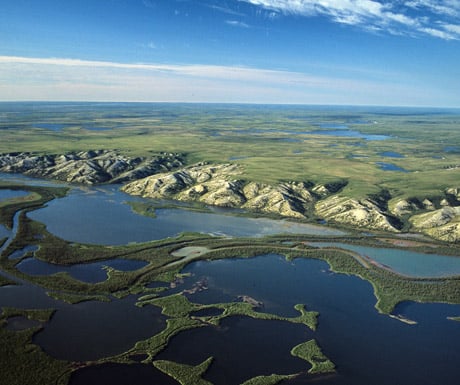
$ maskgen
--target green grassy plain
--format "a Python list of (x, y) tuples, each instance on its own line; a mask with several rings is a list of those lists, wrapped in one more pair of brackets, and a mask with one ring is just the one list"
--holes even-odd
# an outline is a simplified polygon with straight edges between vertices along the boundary
[[(446, 188), (458, 185), (460, 168), (451, 168), (460, 165), (460, 149), (451, 147), (460, 142), (460, 111), (438, 110), (431, 114), (422, 109), (346, 108), (340, 107), (322, 108), (295, 106), (188, 105), (184, 104), (86, 105), (73, 106), (40, 104), (9, 105), (1, 104), (0, 110), (4, 110), (7, 116), (0, 124), (2, 135), (0, 153), (19, 151), (46, 153), (88, 150), (93, 149), (116, 149), (128, 155), (145, 155), (162, 151), (185, 153), (190, 164), (200, 161), (240, 163), (244, 169), (243, 178), (269, 183), (290, 180), (324, 183), (339, 180), (349, 181), (343, 193), (353, 197), (362, 197), (386, 189), (395, 197), (422, 197), (437, 195)], [(350, 130), (372, 135), (388, 135), (387, 140), (367, 140), (361, 137), (349, 137), (318, 134), (330, 130), (325, 124), (347, 125)], [(381, 170), (375, 162), (388, 162), (405, 169), (408, 173)], [(381, 154), (390, 151), (399, 153), (402, 158), (393, 158)], [(44, 128), (51, 124), (59, 124), (60, 130)], [(109, 128), (100, 132), (88, 128)]]

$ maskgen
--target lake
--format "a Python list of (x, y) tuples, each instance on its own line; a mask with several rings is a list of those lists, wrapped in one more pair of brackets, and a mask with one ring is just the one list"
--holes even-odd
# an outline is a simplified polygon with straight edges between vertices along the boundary
[[(201, 303), (210, 303), (235, 300), (238, 295), (248, 295), (264, 303), (263, 311), (294, 317), (298, 314), (293, 308), (296, 303), (304, 303), (309, 310), (320, 311), (319, 326), (315, 333), (301, 327), (282, 327), (277, 323), (266, 322), (263, 327), (258, 322), (237, 317), (228, 319), (218, 328), (203, 328), (187, 331), (174, 338), (158, 358), (163, 359), (179, 358), (182, 363), (197, 364), (212, 355), (216, 358), (205, 378), (216, 384), (237, 384), (253, 375), (254, 366), (260, 367), (263, 373), (284, 373), (287, 367), (294, 371), (303, 365), (291, 357), (285, 345), (300, 343), (312, 338), (316, 339), (326, 355), (337, 365), (340, 374), (323, 380), (316, 378), (315, 383), (324, 384), (357, 385), (401, 383), (422, 385), (435, 383), (456, 384), (460, 373), (460, 351), (457, 346), (460, 339), (460, 325), (445, 317), (460, 313), (460, 305), (418, 304), (406, 303), (397, 308), (397, 312), (417, 321), (418, 325), (409, 325), (378, 313), (373, 306), (376, 302), (371, 284), (356, 277), (330, 273), (326, 262), (306, 259), (296, 259), (290, 262), (277, 255), (271, 254), (254, 258), (191, 263), (184, 271), (193, 275), (184, 282), (184, 287), (191, 287), (198, 279), (207, 278), (209, 289), (190, 296), (191, 300)], [(264, 346), (260, 351), (253, 350), (255, 346)], [(231, 369), (224, 367), (229, 360)], [(308, 383), (304, 379), (295, 383)]]
[(392, 171), (408, 173), (409, 171), (403, 168), (391, 163), (383, 162), (376, 162), (376, 164), (381, 170), (386, 171)]

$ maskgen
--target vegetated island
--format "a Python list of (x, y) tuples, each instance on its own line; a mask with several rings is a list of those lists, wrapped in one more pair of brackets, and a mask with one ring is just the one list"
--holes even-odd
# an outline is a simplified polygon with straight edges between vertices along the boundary
[[(9, 384), (27, 384), (35, 371), (22, 370), (32, 362), (41, 368), (39, 383), (66, 384), (72, 372), (82, 367), (107, 362), (132, 363), (135, 355), (145, 355), (144, 361), (152, 363), (158, 368), (184, 384), (203, 383), (202, 377), (212, 358), (192, 369), (176, 363), (155, 360), (155, 356), (166, 346), (171, 337), (182, 331), (192, 328), (217, 326), (223, 318), (237, 315), (267, 320), (278, 320), (303, 324), (310, 329), (315, 329), (317, 313), (308, 311), (300, 303), (296, 307), (299, 317), (290, 318), (259, 312), (257, 299), (241, 298), (244, 302), (219, 303), (207, 305), (196, 304), (188, 300), (184, 293), (162, 297), (161, 293), (180, 276), (181, 270), (192, 261), (254, 256), (276, 253), (291, 258), (313, 258), (325, 260), (335, 272), (356, 275), (372, 283), (377, 300), (376, 307), (380, 312), (390, 314), (398, 302), (405, 301), (460, 303), (460, 285), (458, 277), (435, 279), (415, 279), (401, 276), (376, 264), (365, 264), (352, 252), (336, 248), (317, 248), (308, 245), (308, 241), (317, 240), (332, 241), (337, 238), (299, 235), (288, 236), (282, 235), (256, 239), (231, 239), (198, 234), (184, 234), (178, 238), (123, 246), (99, 246), (70, 243), (48, 233), (43, 225), (28, 218), (26, 213), (41, 206), (47, 202), (66, 193), (66, 189), (49, 187), (4, 184), (1, 188), (27, 190), (30, 194), (22, 200), (8, 200), (3, 203), (1, 221), (6, 227), (12, 227), (15, 217), (18, 222), (16, 235), (2, 250), (0, 258), (1, 269), (13, 280), (19, 279), (31, 282), (47, 290), (50, 296), (74, 303), (86, 300), (110, 300), (110, 295), (121, 298), (130, 294), (140, 295), (138, 306), (159, 306), (168, 317), (166, 328), (158, 334), (137, 343), (125, 353), (93, 362), (74, 363), (55, 360), (30, 343), (32, 336), (39, 330), (40, 326), (21, 332), (5, 329), (9, 318), (18, 314), (42, 322), (47, 318), (36, 312), (3, 309), (0, 318), (1, 322), (0, 335), (2, 343), (2, 357), (12, 350), (18, 353), (12, 360), (2, 360), (2, 374)], [(49, 262), (68, 265), (120, 257), (146, 261), (147, 265), (135, 271), (124, 272), (108, 268), (106, 281), (91, 284), (76, 280), (65, 272), (48, 276), (28, 276), (14, 267), (31, 253), (17, 259), (8, 259), (9, 255), (29, 245), (36, 245), (40, 248), (32, 253), (36, 258)], [(292, 354), (308, 361), (311, 367), (305, 369), (312, 373), (332, 372), (335, 366), (324, 355), (315, 341), (311, 340), (292, 348)], [(350, 234), (339, 241), (377, 246), (382, 244), (377, 238)], [(273, 384), (289, 377), (275, 374), (268, 376), (263, 376), (248, 380), (246, 384)], [(210, 308), (221, 309), (220, 315), (198, 316), (193, 312)], [(416, 246), (431, 248), (434, 244), (419, 240)], [(164, 286), (153, 288), (147, 286), (153, 282), (164, 282)], [(184, 377), (183, 372), (194, 373), (189, 379)], [(53, 311), (46, 310), (49, 318)], [(393, 238), (388, 234), (386, 240)]]

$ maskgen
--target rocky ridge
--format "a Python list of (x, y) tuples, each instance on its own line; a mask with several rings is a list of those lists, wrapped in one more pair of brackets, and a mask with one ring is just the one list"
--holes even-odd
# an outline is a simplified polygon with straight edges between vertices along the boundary
[[(242, 174), (242, 169), (236, 164), (221, 164), (217, 165), (201, 163), (195, 165), (183, 168), (171, 173), (163, 173), (151, 176), (138, 181), (132, 182), (123, 187), (124, 191), (130, 194), (153, 198), (164, 198), (182, 201), (197, 201), (205, 204), (224, 207), (241, 208), (261, 212), (302, 219), (307, 217), (308, 205), (317, 200), (319, 195), (310, 188), (314, 185), (304, 182), (284, 182), (274, 186), (262, 183), (245, 181), (234, 177)], [(321, 186), (322, 194), (331, 194), (326, 186)]]
[(93, 151), (70, 152), (66, 154), (40, 155), (29, 153), (12, 153), (0, 155), (0, 172), (20, 173), (32, 176), (49, 178), (68, 182), (85, 184), (118, 183), (135, 180), (183, 166), (183, 156), (179, 154), (163, 153), (157, 154), (151, 157), (136, 157), (132, 158), (122, 155), (116, 151), (97, 150)]
[(393, 232), (398, 232), (400, 229), (399, 223), (392, 218), (385, 210), (380, 207), (378, 203), (370, 199), (362, 199), (360, 200), (336, 195), (319, 202), (315, 205), (316, 213), (320, 216), (332, 220), (338, 223), (367, 228), (376, 229)]
[(422, 232), (433, 238), (449, 242), (460, 242), (460, 188), (456, 187), (452, 187), (445, 190), (444, 193), (436, 197), (429, 197), (402, 199), (395, 202), (392, 206), (391, 210), (393, 214), (401, 218), (406, 217), (412, 228), (417, 231)]
[(316, 185), (312, 182), (286, 181), (274, 185), (246, 180), (242, 177), (243, 169), (237, 164), (218, 164), (200, 163), (184, 167), (184, 156), (180, 154), (164, 153), (155, 154), (150, 157), (127, 157), (116, 151), (99, 150), (67, 153), (62, 155), (39, 155), (31, 153), (12, 153), (0, 155), (0, 172), (12, 172), (84, 184), (115, 183), (129, 182), (122, 189), (130, 194), (153, 198), (200, 202), (208, 205), (246, 209), (250, 211), (298, 219), (321, 218), (333, 223), (382, 231), (397, 232), (409, 228), (426, 234), (436, 239), (451, 242), (460, 242), (460, 187), (452, 187), (445, 190), (439, 197), (416, 197), (403, 199), (393, 198), (385, 191), (372, 197), (354, 198), (346, 196), (342, 190), (348, 182), (340, 181), (333, 183)]

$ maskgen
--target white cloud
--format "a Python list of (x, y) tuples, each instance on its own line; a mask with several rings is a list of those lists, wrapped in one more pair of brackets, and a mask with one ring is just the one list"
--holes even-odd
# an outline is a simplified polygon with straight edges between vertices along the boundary
[(243, 28), (247, 29), (251, 27), (246, 23), (240, 21), (232, 20), (226, 20), (225, 23), (231, 26), (236, 27)]
[(295, 72), (228, 66), (193, 65), (132, 64), (59, 58), (33, 58), (0, 56), (0, 101), (23, 100), (112, 101), (213, 102), (335, 104), (426, 105), (434, 104), (429, 100), (436, 100), (440, 106), (446, 99), (450, 102), (458, 100), (453, 95), (441, 94), (433, 90), (428, 93), (425, 83), (418, 88), (413, 86), (372, 79), (372, 77), (339, 75), (333, 77), (317, 76)]
[(320, 15), (328, 17), (336, 23), (352, 25), (371, 31), (385, 31), (391, 34), (414, 36), (419, 35), (429, 35), (448, 40), (460, 40), (460, 33), (456, 30), (444, 31), (435, 26), (440, 23), (448, 24), (448, 21), (460, 15), (460, 1), (456, 0), (417, 0), (406, 2), (395, 1), (353, 0), (239, 0), (273, 11), (289, 14), (295, 14), (305, 16), (315, 16)]

